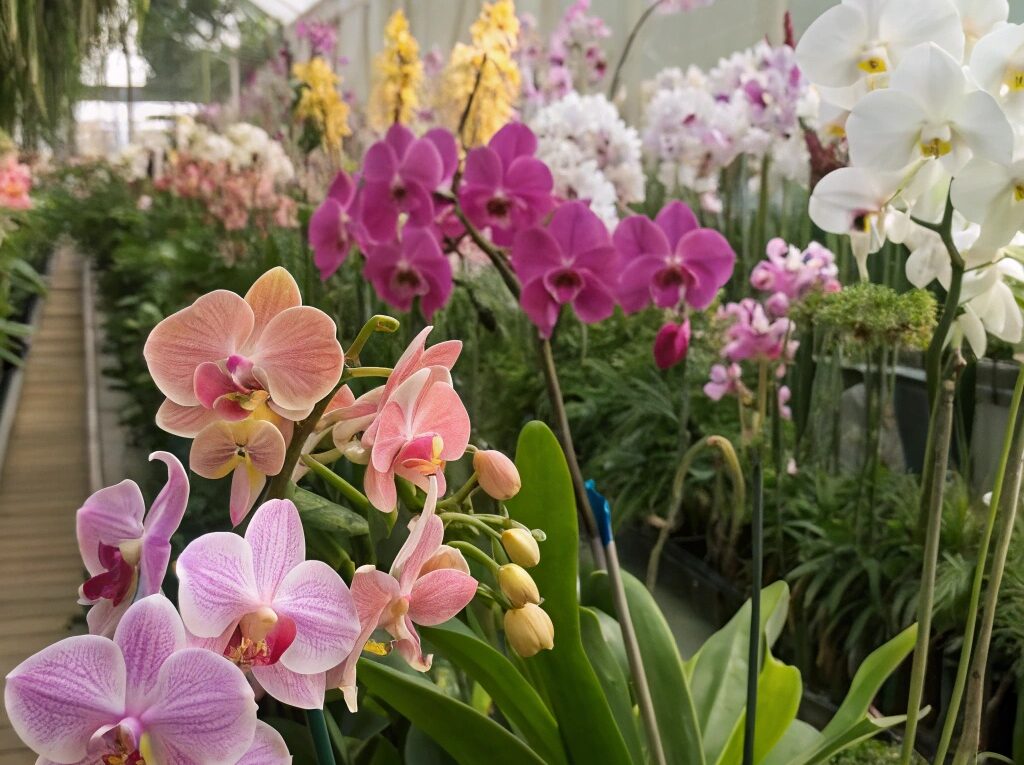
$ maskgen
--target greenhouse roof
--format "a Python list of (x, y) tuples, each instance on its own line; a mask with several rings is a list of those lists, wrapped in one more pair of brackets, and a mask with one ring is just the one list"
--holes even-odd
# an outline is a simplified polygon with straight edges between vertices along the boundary
[(289, 24), (317, 4), (321, 0), (249, 0), (252, 4), (268, 15), (284, 24)]

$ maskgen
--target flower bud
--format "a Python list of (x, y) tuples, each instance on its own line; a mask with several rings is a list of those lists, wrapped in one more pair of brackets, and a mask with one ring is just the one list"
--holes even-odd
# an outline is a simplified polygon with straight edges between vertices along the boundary
[(527, 603), (526, 605), (506, 611), (504, 618), (504, 624), (507, 642), (518, 655), (524, 658), (532, 657), (541, 650), (554, 648), (554, 626), (548, 614), (538, 605)]
[(500, 566), (497, 577), (499, 585), (503, 593), (509, 600), (513, 608), (519, 608), (528, 603), (533, 604), (540, 604), (540, 595), (536, 583), (525, 569), (515, 563)]
[(517, 469), (512, 461), (504, 454), (495, 450), (482, 450), (475, 453), (473, 459), (473, 467), (477, 474), (478, 482), (483, 491), (493, 498), (500, 501), (510, 499), (518, 493), (521, 487), (521, 480)]
[(502, 544), (511, 561), (525, 568), (536, 566), (540, 560), (540, 552), (538, 543), (530, 531), (520, 528), (511, 528), (503, 531), (501, 535)]
[(682, 361), (687, 355), (691, 337), (691, 327), (688, 319), (680, 324), (668, 322), (662, 326), (656, 336), (653, 351), (656, 364), (660, 369), (665, 370), (670, 368)]

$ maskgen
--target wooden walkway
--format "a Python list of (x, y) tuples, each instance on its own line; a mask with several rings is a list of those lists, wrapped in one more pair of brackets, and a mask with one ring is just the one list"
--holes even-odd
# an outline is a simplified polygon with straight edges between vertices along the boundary
[[(39, 326), (33, 338), (24, 374), (22, 391), (0, 475), (0, 663), (1, 678), (26, 657), (61, 638), (84, 630), (81, 607), (75, 601), (84, 574), (76, 543), (74, 513), (89, 493), (89, 459), (87, 451), (86, 392), (82, 305), (82, 260), (74, 251), (63, 247), (55, 256)], [(0, 707), (0, 765), (31, 765), (36, 757), (21, 744)]]

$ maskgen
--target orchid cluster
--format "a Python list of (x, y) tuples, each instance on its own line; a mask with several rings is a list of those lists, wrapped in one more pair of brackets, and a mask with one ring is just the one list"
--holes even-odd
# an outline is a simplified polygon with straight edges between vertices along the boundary
[(337, 47), (337, 29), (333, 24), (314, 21), (299, 21), (295, 26), (295, 35), (298, 40), (306, 42), (309, 47), (310, 58), (319, 56), (329, 59), (334, 55)]
[(517, 58), (522, 75), (523, 97), (527, 106), (542, 106), (576, 92), (584, 92), (601, 84), (607, 72), (607, 59), (601, 43), (611, 36), (611, 30), (600, 17), (591, 14), (591, 0), (576, 0), (567, 9), (545, 44), (537, 30), (537, 21), (530, 13), (520, 15), (521, 37)]
[(299, 141), (301, 147), (308, 153), (321, 146), (336, 159), (341, 153), (343, 139), (352, 134), (349, 124), (349, 108), (340, 91), (341, 78), (323, 56), (315, 56), (307, 61), (294, 63), (290, 72), (296, 83), (296, 92), (293, 110), (295, 120), (302, 127), (302, 136)]
[(30, 193), (32, 186), (32, 174), (29, 166), (20, 162), (15, 152), (11, 151), (0, 156), (0, 209), (19, 211), (32, 208)]
[[(255, 697), (263, 694), (300, 709), (321, 710), (329, 688), (340, 688), (351, 711), (358, 708), (356, 672), (361, 653), (397, 651), (414, 670), (428, 672), (433, 658), (423, 652), (417, 626), (436, 626), (458, 615), (479, 592), (503, 610), (507, 645), (524, 657), (552, 647), (554, 630), (528, 568), (539, 563), (542, 534), (510, 519), (502, 504), (517, 494), (521, 484), (515, 465), (501, 453), (471, 446), (469, 416), (452, 384), (451, 371), (462, 348), (457, 340), (426, 347), (430, 327), (420, 332), (392, 369), (358, 366), (358, 354), (375, 331), (395, 331), (397, 321), (374, 316), (349, 348), (347, 370), (332, 318), (303, 304), (293, 277), (279, 267), (264, 274), (244, 297), (219, 289), (163, 321), (151, 332), (144, 354), (155, 383), (168, 398), (156, 416), (161, 428), (194, 439), (190, 459), (193, 472), (212, 479), (232, 474), (230, 520), (238, 527), (262, 493), (264, 500), (251, 516), (243, 533), (213, 531), (189, 542), (175, 562), (179, 610), (160, 593), (172, 556), (171, 539), (185, 515), (190, 485), (182, 463), (165, 451), (150, 455), (167, 466), (167, 482), (148, 510), (139, 487), (129, 479), (94, 493), (77, 512), (77, 541), (89, 576), (78, 593), (88, 612), (89, 635), (68, 638), (27, 659), (8, 675), (4, 702), (15, 730), (44, 761), (56, 763), (238, 763), (268, 765), (291, 762), (282, 738), (256, 717)], [(386, 573), (370, 562), (355, 569), (348, 584), (327, 562), (308, 559), (300, 508), (273, 489), (301, 479), (307, 469), (344, 484), (327, 466), (340, 459), (365, 467), (363, 494), (347, 483), (350, 499), (365, 512), (397, 513), (399, 490), (415, 512), (405, 541)], [(445, 465), (472, 452), (474, 473), (467, 483), (446, 499)], [(468, 541), (444, 542), (449, 524), (496, 540), (492, 555)], [(480, 489), (492, 498), (500, 513), (473, 513), (471, 496)], [(384, 376), (387, 382), (356, 397), (346, 380)], [(486, 567), (495, 584), (481, 588), (462, 551)], [(285, 480), (261, 493), (268, 474)], [(372, 639), (379, 629), (390, 636), (385, 644)]]
[(1019, 58), (1024, 46), (1024, 27), (1007, 23), (1008, 4), (1002, 0), (975, 3), (933, 2), (897, 2), (881, 0), (869, 4), (843, 3), (828, 10), (809, 27), (796, 50), (800, 65), (835, 113), (833, 123), (848, 141), (850, 165), (828, 174), (816, 187), (809, 206), (812, 219), (825, 230), (848, 235), (863, 274), (869, 254), (878, 251), (887, 239), (910, 247), (907, 277), (920, 287), (938, 280), (959, 300), (949, 314), (957, 313), (950, 335), (958, 343), (965, 337), (977, 355), (984, 353), (986, 332), (1014, 344), (1021, 339), (1022, 324), (1012, 290), (1021, 275), (1009, 249), (1024, 221), (1018, 209), (1022, 174), (1015, 161), (1019, 136), (1024, 126), (1017, 105)]
[(766, 258), (757, 264), (751, 273), (750, 283), (758, 291), (770, 294), (764, 302), (766, 311), (773, 317), (783, 317), (787, 315), (792, 304), (803, 299), (813, 292), (833, 293), (841, 290), (834, 254), (818, 242), (813, 241), (803, 250), (778, 238), (773, 238), (766, 246)]

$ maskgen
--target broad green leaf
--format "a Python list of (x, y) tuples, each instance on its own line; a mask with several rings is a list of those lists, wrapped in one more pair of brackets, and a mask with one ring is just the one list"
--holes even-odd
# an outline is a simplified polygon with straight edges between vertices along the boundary
[[(866, 717), (840, 734), (831, 738), (820, 744), (810, 753), (791, 762), (790, 765), (822, 765), (842, 751), (874, 737), (883, 731), (904, 723), (906, 719), (906, 715), (878, 718), (872, 718)], [(928, 711), (924, 709), (923, 714)]]
[[(638, 725), (639, 719), (631, 697), (627, 675), (617, 660), (602, 628), (602, 618), (610, 622), (618, 632), (618, 624), (610, 616), (596, 609), (581, 607), (580, 612), (581, 631), (584, 648), (597, 675), (634, 763), (644, 763), (643, 746)], [(621, 634), (618, 641), (621, 645)]]
[[(751, 606), (749, 599), (733, 617), (726, 626), (710, 637), (701, 648), (686, 664), (703, 744), (704, 755), (708, 763), (717, 763), (732, 734), (737, 720), (743, 713), (746, 703), (746, 692)], [(785, 581), (778, 581), (761, 590), (761, 628), (767, 651), (778, 636), (788, 608), (789, 591)]]
[(418, 727), (412, 726), (406, 737), (404, 749), (404, 759), (405, 765), (451, 765), (454, 761), (438, 744)]
[(551, 765), (565, 764), (566, 760), (559, 736), (557, 723), (538, 694), (507, 657), (473, 634), (467, 627), (456, 619), (436, 627), (420, 627), (420, 634), (432, 643), (443, 654), (484, 688), (511, 724), (535, 751)]
[(292, 498), (299, 512), (304, 528), (314, 529), (330, 533), (338, 533), (348, 536), (356, 536), (368, 534), (369, 528), (367, 520), (354, 511), (341, 506), (300, 487), (294, 487)]
[(579, 537), (574, 494), (564, 455), (553, 433), (542, 422), (531, 422), (525, 426), (519, 438), (515, 461), (523, 483), (519, 494), (506, 503), (511, 517), (531, 528), (543, 528), (547, 540), (541, 544), (541, 562), (530, 571), (544, 599), (543, 605), (554, 625), (554, 647), (525, 660), (529, 677), (536, 677), (542, 686), (541, 695), (548, 700), (559, 727), (571, 762), (577, 765), (624, 765), (631, 762), (629, 753), (595, 672), (589, 662), (582, 645), (577, 592)]
[[(754, 741), (754, 764), (762, 763), (795, 719), (802, 694), (802, 682), (799, 670), (780, 661), (768, 653), (758, 680), (757, 714)], [(737, 721), (732, 735), (717, 765), (738, 765), (742, 762), (744, 742), (744, 729), (746, 714), (745, 709)]]
[(798, 719), (793, 721), (783, 733), (780, 739), (760, 765), (790, 765), (799, 760), (802, 755), (812, 750), (820, 739), (820, 732), (809, 724)]
[(462, 702), (443, 693), (434, 685), (421, 677), (409, 675), (380, 663), (364, 658), (358, 662), (358, 677), (369, 693), (373, 694), (431, 737), (461, 765), (478, 765), (485, 762), (489, 765), (545, 765), (543, 760), (518, 738), (493, 720), (481, 714)]
[[(704, 765), (706, 748), (703, 743), (697, 711), (675, 639), (657, 603), (642, 582), (627, 572), (623, 572), (623, 583), (630, 612), (639, 645), (664, 751), (668, 762)], [(615, 614), (607, 572), (593, 572), (588, 584), (596, 605), (611, 615)]]

